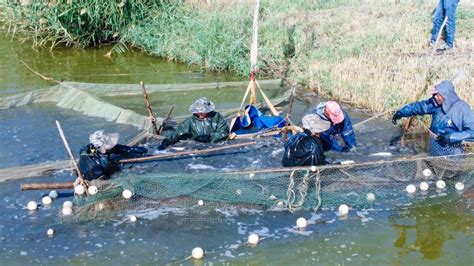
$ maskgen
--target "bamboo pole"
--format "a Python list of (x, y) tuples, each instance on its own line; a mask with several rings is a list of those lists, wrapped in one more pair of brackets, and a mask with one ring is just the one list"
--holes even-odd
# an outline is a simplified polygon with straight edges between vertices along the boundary
[(249, 142), (241, 143), (213, 148), (202, 150), (197, 150), (182, 152), (178, 152), (170, 154), (163, 154), (152, 156), (142, 157), (138, 158), (124, 159), (120, 160), (119, 163), (127, 163), (142, 162), (163, 159), (167, 159), (185, 156), (201, 154), (205, 154), (213, 152), (220, 151), (228, 149), (242, 147), (256, 144), (255, 140), (254, 142)]
[(33, 73), (43, 79), (47, 81), (53, 82), (59, 84), (62, 82), (60, 81), (59, 81), (53, 78), (47, 77), (38, 72), (33, 69), (23, 61), (21, 60), (19, 61), (28, 69)]
[(146, 90), (145, 85), (143, 81), (141, 81), (141, 86), (144, 98), (145, 103), (147, 108), (148, 113), (151, 120), (154, 131), (156, 135), (159, 135), (159, 132), (157, 127), (156, 120), (153, 114), (151, 106), (149, 102), (148, 97)]
[(74, 188), (74, 183), (30, 183), (28, 184), (21, 184), (21, 186), (20, 187), (22, 191), (31, 190), (40, 190), (59, 189), (70, 189)]
[(84, 180), (83, 177), (83, 176), (78, 166), (73, 154), (65, 137), (64, 133), (60, 124), (59, 121), (56, 120), (56, 124), (61, 138), (66, 149), (72, 162), (73, 166), (77, 173), (79, 181), (82, 186), (87, 189), (87, 185)]
[(158, 130), (158, 135), (160, 135), (164, 129), (167, 123), (170, 118), (172, 112), (174, 108), (174, 105), (171, 105), (168, 112), (166, 117), (165, 118), (162, 122)]

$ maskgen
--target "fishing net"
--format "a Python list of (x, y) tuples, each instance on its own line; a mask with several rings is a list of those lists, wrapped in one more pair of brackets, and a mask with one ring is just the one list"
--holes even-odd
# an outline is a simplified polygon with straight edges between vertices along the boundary
[[(72, 220), (95, 220), (115, 218), (120, 215), (165, 207), (200, 212), (223, 207), (252, 208), (267, 210), (288, 210), (292, 212), (302, 210), (335, 209), (342, 203), (357, 209), (368, 208), (389, 209), (408, 204), (419, 199), (434, 198), (454, 190), (455, 183), (460, 182), (464, 184), (464, 190), (471, 189), (474, 170), (474, 152), (460, 156), (430, 157), (373, 162), (350, 165), (332, 165), (313, 168), (271, 169), (263, 171), (182, 173), (123, 173), (110, 180), (97, 180), (92, 183), (98, 187), (99, 191), (96, 195), (78, 198), (73, 216), (63, 217)], [(423, 180), (429, 184), (428, 191), (420, 191), (419, 185)], [(406, 189), (411, 183), (417, 187), (416, 193), (407, 193)], [(436, 187), (436, 180), (444, 180), (447, 186), (442, 189)], [(133, 196), (127, 199), (122, 196), (124, 190), (132, 190)], [(368, 198), (367, 193), (375, 194), (375, 200)]]

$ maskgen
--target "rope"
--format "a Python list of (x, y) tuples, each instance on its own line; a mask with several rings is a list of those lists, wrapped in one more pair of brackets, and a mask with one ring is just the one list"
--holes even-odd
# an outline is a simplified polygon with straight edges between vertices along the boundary
[(309, 176), (309, 172), (306, 172), (303, 176), (303, 177), (299, 190), (300, 195), (300, 199), (298, 205), (300, 207), (302, 207), (305, 201), (305, 199), (307, 195), (308, 186)]
[(294, 175), (296, 171), (292, 171), (289, 178), (289, 183), (287, 193), (287, 202), (288, 210), (292, 213), (294, 212), (293, 205), (294, 201), (295, 201), (294, 182)]
[(317, 212), (321, 205), (321, 194), (320, 196), (321, 186), (320, 176), (321, 172), (320, 169), (318, 169), (316, 174), (315, 181), (315, 192), (317, 204), (315, 208), (314, 207), (314, 212)]

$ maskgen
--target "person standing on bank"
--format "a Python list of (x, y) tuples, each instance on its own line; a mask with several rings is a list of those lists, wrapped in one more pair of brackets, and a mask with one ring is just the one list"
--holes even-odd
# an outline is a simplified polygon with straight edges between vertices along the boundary
[(318, 115), (324, 120), (329, 121), (331, 125), (329, 129), (321, 133), (321, 137), (323, 141), (323, 146), (325, 151), (332, 150), (340, 152), (347, 152), (351, 149), (356, 146), (356, 140), (355, 135), (350, 118), (347, 112), (341, 109), (339, 104), (336, 101), (320, 102), (317, 107), (313, 111), (313, 113)]
[(432, 33), (430, 41), (430, 45), (433, 47), (436, 42), (436, 40), (444, 20), (447, 16), (446, 29), (446, 35), (445, 37), (446, 49), (454, 49), (454, 43), (456, 28), (456, 11), (459, 0), (438, 0), (438, 4), (434, 13)]
[(416, 115), (423, 115), (430, 114), (432, 118), (430, 129), (437, 137), (430, 137), (429, 144), (429, 153), (431, 156), (454, 155), (465, 153), (465, 147), (461, 142), (465, 140), (470, 141), (474, 141), (474, 115), (469, 105), (464, 101), (459, 98), (454, 89), (453, 83), (449, 80), (445, 80), (431, 88), (432, 97), (426, 100), (413, 103), (406, 105), (395, 113), (392, 118), (392, 123), (396, 124), (399, 119), (403, 117), (408, 117)]
[(163, 150), (170, 145), (179, 142), (180, 140), (191, 139), (196, 141), (205, 143), (212, 142), (216, 142), (227, 139), (229, 132), (229, 126), (221, 114), (215, 111), (215, 104), (205, 97), (200, 97), (188, 108), (192, 115), (177, 126), (175, 130), (166, 132), (166, 137), (159, 146), (157, 150)]

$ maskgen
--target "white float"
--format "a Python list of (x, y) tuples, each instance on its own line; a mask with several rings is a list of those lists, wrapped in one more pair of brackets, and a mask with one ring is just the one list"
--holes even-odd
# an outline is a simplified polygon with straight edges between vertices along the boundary
[(74, 189), (75, 194), (79, 195), (83, 195), (85, 193), (85, 189), (84, 186), (80, 185), (77, 185)]
[(439, 189), (443, 189), (447, 186), (446, 185), (445, 181), (441, 180), (438, 180), (436, 183), (436, 187)]
[(52, 229), (48, 229), (47, 231), (47, 235), (50, 236), (50, 237), (54, 235), (54, 230)]
[(53, 190), (49, 192), (48, 196), (53, 199), (55, 199), (59, 196), (58, 195), (57, 191)]
[(27, 209), (31, 211), (33, 211), (37, 209), (37, 203), (34, 201), (29, 201), (27, 205)]
[(314, 172), (317, 170), (317, 167), (313, 165), (312, 167), (311, 165), (311, 171)]
[(429, 184), (426, 182), (424, 181), (420, 183), (419, 187), (421, 191), (427, 191), (429, 188)]
[(72, 215), (73, 211), (71, 207), (63, 207), (62, 212), (63, 215), (66, 216)]
[(90, 195), (94, 195), (97, 194), (98, 190), (99, 189), (95, 186), (89, 186), (88, 188), (88, 192)]
[(237, 189), (235, 193), (240, 196), (242, 192), (240, 189)]
[(132, 221), (133, 223), (137, 221), (137, 217), (133, 215), (132, 214), (129, 218), (131, 223)]
[(276, 196), (272, 194), (273, 195), (270, 195), (269, 199), (271, 200), (275, 200), (278, 198)]
[(427, 177), (431, 176), (432, 173), (430, 169), (427, 168), (423, 170), (423, 174), (426, 178)]
[(416, 192), (416, 186), (412, 184), (409, 184), (408, 186), (407, 184), (406, 191), (411, 194)]
[(124, 189), (126, 190), (123, 190), (122, 195), (125, 199), (130, 199), (133, 195), (132, 191), (128, 189)]
[(248, 243), (252, 245), (257, 245), (259, 241), (259, 236), (257, 234), (253, 233), (254, 234), (250, 234), (248, 238)]
[(48, 196), (46, 196), (42, 198), (42, 203), (45, 205), (50, 205), (52, 203), (52, 199)]
[(307, 225), (307, 220), (305, 218), (301, 217), (297, 219), (296, 224), (299, 229), (302, 229), (306, 227)]
[(374, 201), (375, 199), (375, 194), (373, 193), (367, 193), (366, 198), (368, 201)]
[(255, 174), (254, 173), (250, 173), (249, 176), (251, 178), (255, 177)]
[(349, 212), (349, 207), (345, 204), (341, 204), (338, 209), (338, 211), (340, 216), (344, 216), (348, 214)]
[(198, 204), (199, 206), (203, 206), (204, 205), (204, 201), (202, 200), (198, 200)]
[(73, 203), (70, 201), (66, 201), (63, 203), (63, 207), (68, 207), (72, 208), (73, 207)]
[(192, 258), (197, 259), (202, 259), (204, 256), (204, 250), (202, 248), (198, 247), (197, 247), (192, 250)]
[(457, 182), (455, 185), (455, 189), (459, 191), (462, 191), (464, 188), (465, 187), (463, 183), (461, 182)]
[(278, 207), (284, 207), (284, 205), (285, 205), (283, 201), (278, 201), (277, 204)]

